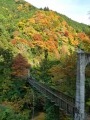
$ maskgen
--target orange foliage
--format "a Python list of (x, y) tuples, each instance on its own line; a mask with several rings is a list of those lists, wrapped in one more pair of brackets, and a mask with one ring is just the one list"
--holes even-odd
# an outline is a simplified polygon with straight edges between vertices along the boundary
[(78, 37), (81, 39), (84, 39), (86, 35), (84, 34), (86, 33), (78, 33)]
[(39, 46), (41, 48), (43, 49), (41, 50), (46, 49), (46, 46), (44, 41), (39, 41), (41, 40), (37, 41), (33, 41), (32, 43), (34, 47)]
[(17, 40), (14, 39), (10, 42), (14, 45), (17, 44)]
[(28, 40), (28, 44), (30, 48), (34, 48), (34, 46), (33, 42), (29, 42)]
[(63, 55), (68, 54), (69, 56), (70, 53), (67, 45), (62, 45), (61, 52)]
[(14, 38), (15, 36), (19, 36), (20, 32), (19, 34), (19, 31), (14, 31), (13, 34)]
[(90, 38), (88, 36), (87, 37), (85, 33), (78, 33), (78, 37), (81, 39), (84, 44), (86, 44), (86, 48), (89, 42), (90, 45)]
[[(21, 20), (18, 25), (20, 29), (22, 28), (23, 33), (28, 37), (30, 38), (30, 41), (20, 39), (17, 41), (19, 41), (24, 44), (30, 46), (32, 48), (34, 48), (38, 46), (43, 50), (45, 49), (49, 51), (50, 52), (54, 53), (55, 55), (59, 56), (60, 48), (62, 48), (61, 51), (62, 53), (66, 54), (70, 54), (69, 50), (71, 49), (72, 51), (72, 47), (79, 45), (81, 41), (80, 42), (80, 38), (85, 45), (87, 41), (89, 44), (90, 42), (90, 41), (88, 37), (87, 37), (85, 33), (77, 33), (74, 28), (73, 28), (67, 24), (67, 22), (63, 19), (61, 20), (60, 16), (58, 16), (55, 12), (51, 11), (45, 11), (37, 10), (33, 16), (33, 17), (30, 18), (26, 20)], [(13, 44), (17, 43), (16, 41), (12, 41)], [(64, 47), (62, 44), (65, 43)], [(16, 33), (18, 34), (17, 31)], [(60, 44), (58, 44), (59, 42)]]
[(28, 44), (27, 40), (23, 39), (18, 39), (20, 40), (16, 39), (14, 39), (10, 42), (13, 44), (17, 44), (20, 43), (27, 44), (28, 46)]
[(53, 40), (48, 40), (46, 43), (45, 41), (46, 45), (46, 47), (50, 50), (48, 51), (53, 51), (57, 50), (57, 43)]
[(33, 39), (37, 41), (41, 41), (42, 40), (42, 36), (39, 34), (34, 34)]
[(71, 34), (70, 32), (68, 36), (70, 40), (74, 39), (74, 37), (72, 33)]
[(65, 21), (63, 21), (62, 24), (63, 26), (67, 26), (67, 22)]

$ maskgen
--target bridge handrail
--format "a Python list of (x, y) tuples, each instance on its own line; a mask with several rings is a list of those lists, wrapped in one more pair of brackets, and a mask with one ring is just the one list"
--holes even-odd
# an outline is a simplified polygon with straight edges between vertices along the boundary
[(74, 101), (66, 99), (67, 98), (67, 94), (65, 98), (65, 96), (64, 93), (62, 97), (61, 94), (58, 94), (49, 87), (47, 85), (43, 85), (45, 84), (39, 82), (34, 79), (30, 78), (28, 78), (28, 80), (29, 84), (33, 86), (35, 88), (40, 92), (43, 94), (49, 99), (53, 102), (55, 103), (55, 105), (59, 106), (60, 109), (63, 110), (68, 114), (74, 117), (74, 113), (76, 110)]
[[(61, 99), (65, 102), (73, 106), (75, 106), (74, 99), (73, 101), (71, 100), (71, 101), (67, 99), (65, 99), (65, 96), (68, 97), (68, 95), (66, 95), (61, 92), (62, 94), (62, 95), (56, 93), (56, 91), (54, 92), (55, 91), (51, 91), (53, 90), (49, 88), (51, 87), (47, 87), (49, 86), (42, 84), (44, 83), (38, 83), (35, 79), (29, 78), (28, 81), (30, 84), (32, 82), (34, 85), (36, 84), (47, 91), (60, 99)], [(61, 96), (63, 95), (64, 97)], [(31, 82), (29, 82), (30, 80)], [(72, 99), (74, 98), (70, 98)]]

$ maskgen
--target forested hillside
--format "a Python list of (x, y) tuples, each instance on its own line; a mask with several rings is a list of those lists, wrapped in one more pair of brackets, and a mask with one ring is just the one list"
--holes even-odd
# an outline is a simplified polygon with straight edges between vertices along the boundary
[[(6, 120), (27, 120), (31, 119), (32, 115), (33, 105), (33, 94), (32, 90), (28, 84), (26, 78), (28, 73), (28, 69), (30, 69), (30, 75), (35, 78), (41, 82), (45, 83), (59, 91), (63, 91), (66, 94), (75, 97), (75, 91), (76, 69), (76, 59), (77, 61), (76, 49), (79, 48), (83, 49), (86, 52), (90, 52), (90, 26), (80, 23), (74, 21), (69, 18), (68, 17), (46, 8), (44, 9), (38, 9), (26, 2), (22, 0), (0, 0), (0, 116), (1, 120), (5, 119)], [(35, 95), (35, 104), (36, 116), (39, 110), (46, 112), (46, 120), (59, 120), (53, 117), (55, 115), (54, 111), (55, 107), (50, 103), (41, 96), (36, 92)], [(86, 106), (87, 112), (90, 112), (90, 97), (89, 93), (90, 87), (90, 70), (87, 66), (86, 73)], [(43, 103), (38, 105), (38, 102)], [(65, 120), (69, 120), (66, 117)], [(61, 119), (64, 120), (64, 118)], [(51, 115), (51, 119), (50, 118)]]

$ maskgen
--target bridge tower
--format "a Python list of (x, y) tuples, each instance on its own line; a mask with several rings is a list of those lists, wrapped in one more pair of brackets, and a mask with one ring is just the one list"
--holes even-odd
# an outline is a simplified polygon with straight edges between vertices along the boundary
[(78, 57), (77, 60), (77, 72), (76, 87), (76, 97), (75, 104), (78, 111), (78, 112), (75, 113), (75, 116), (74, 120), (85, 120), (85, 69), (88, 63), (90, 63), (90, 54), (88, 53), (86, 53), (82, 50), (80, 48), (77, 52)]

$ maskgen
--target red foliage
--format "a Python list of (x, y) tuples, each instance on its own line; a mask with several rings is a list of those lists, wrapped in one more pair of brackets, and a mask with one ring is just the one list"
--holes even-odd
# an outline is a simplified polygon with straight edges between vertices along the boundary
[(23, 77), (28, 75), (28, 70), (30, 66), (30, 64), (28, 64), (27, 60), (19, 53), (14, 59), (12, 65), (12, 75), (18, 77)]
[(64, 34), (67, 38), (69, 34), (66, 30)]

